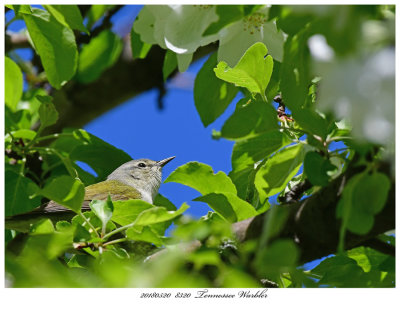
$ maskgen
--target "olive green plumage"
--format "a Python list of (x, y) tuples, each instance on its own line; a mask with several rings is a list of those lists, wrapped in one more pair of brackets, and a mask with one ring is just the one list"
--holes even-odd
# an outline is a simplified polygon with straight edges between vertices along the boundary
[(102, 200), (107, 199), (108, 194), (110, 194), (112, 199), (115, 200), (141, 199), (141, 193), (136, 189), (117, 180), (108, 180), (99, 183), (88, 186), (85, 189), (85, 201), (98, 200)]
[[(90, 210), (89, 203), (93, 200), (106, 200), (110, 194), (112, 200), (116, 201), (119, 200), (140, 199), (153, 204), (153, 198), (157, 195), (159, 187), (161, 183), (161, 173), (163, 166), (176, 157), (170, 157), (163, 160), (155, 161), (148, 159), (140, 159), (130, 161), (120, 166), (109, 175), (105, 181), (90, 185), (85, 188), (85, 195), (82, 207), (82, 211), (86, 211)], [(30, 224), (35, 222), (39, 219), (45, 217), (52, 219), (53, 221), (66, 220), (70, 219), (74, 214), (72, 211), (53, 201), (50, 202), (37, 208), (30, 212), (13, 216), (6, 218), (6, 228), (25, 232), (29, 230)]]

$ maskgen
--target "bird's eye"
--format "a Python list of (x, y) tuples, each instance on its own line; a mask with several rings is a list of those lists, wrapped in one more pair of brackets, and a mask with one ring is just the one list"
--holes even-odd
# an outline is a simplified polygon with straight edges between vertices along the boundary
[(146, 167), (146, 164), (142, 162), (137, 165), (140, 167)]

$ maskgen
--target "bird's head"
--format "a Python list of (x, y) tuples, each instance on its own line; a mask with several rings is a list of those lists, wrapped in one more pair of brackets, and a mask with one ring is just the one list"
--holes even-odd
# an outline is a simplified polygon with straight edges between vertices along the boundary
[(162, 168), (175, 157), (174, 156), (159, 161), (155, 161), (148, 159), (138, 159), (127, 162), (119, 167), (108, 176), (106, 180), (117, 180), (138, 190), (142, 195), (142, 199), (151, 203), (158, 192), (161, 183), (162, 175)]

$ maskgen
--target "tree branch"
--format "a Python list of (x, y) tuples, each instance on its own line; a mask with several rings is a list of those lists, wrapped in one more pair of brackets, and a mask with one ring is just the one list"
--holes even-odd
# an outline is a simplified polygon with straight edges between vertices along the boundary
[[(60, 117), (56, 125), (49, 127), (45, 134), (49, 134), (59, 132), (66, 127), (80, 128), (92, 120), (111, 109), (140, 94), (153, 88), (163, 89), (164, 80), (162, 70), (165, 52), (166, 51), (157, 46), (153, 46), (145, 59), (127, 59), (122, 56), (119, 59), (112, 67), (107, 70), (94, 82), (87, 84), (80, 84), (74, 81), (71, 81), (61, 89), (53, 91), (54, 102), (59, 113)], [(194, 61), (216, 50), (217, 44), (211, 44), (207, 46), (199, 48), (194, 55), (193, 59)]]
[[(358, 167), (350, 166), (346, 173), (332, 182), (325, 188), (302, 201), (275, 207), (282, 216), (287, 216), (286, 222), (279, 231), (271, 240), (281, 238), (290, 238), (297, 244), (300, 251), (300, 264), (320, 258), (336, 252), (338, 246), (341, 221), (336, 218), (336, 206), (341, 197), (341, 193), (345, 184), (352, 176), (360, 171)], [(395, 184), (393, 180), (386, 204), (383, 210), (375, 216), (373, 228), (366, 235), (357, 235), (350, 232), (346, 233), (345, 248), (350, 249), (361, 245), (371, 246), (377, 243), (371, 240), (378, 235), (395, 228)], [(271, 216), (272, 211), (270, 210), (263, 214), (247, 220), (233, 224), (233, 229), (239, 241), (244, 241), (250, 239), (258, 239), (263, 232), (264, 224)], [(381, 171), (389, 176), (390, 172), (388, 163), (381, 164)], [(391, 251), (386, 248), (386, 251)]]

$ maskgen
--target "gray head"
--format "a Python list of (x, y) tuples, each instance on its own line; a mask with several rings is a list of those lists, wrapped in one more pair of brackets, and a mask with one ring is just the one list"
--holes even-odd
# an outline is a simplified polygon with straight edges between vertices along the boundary
[(153, 204), (153, 198), (157, 195), (161, 183), (162, 175), (162, 168), (170, 161), (176, 157), (174, 156), (159, 161), (155, 161), (148, 159), (138, 159), (127, 162), (119, 167), (108, 176), (106, 180), (117, 180), (136, 189), (141, 193), (142, 197), (141, 199)]

